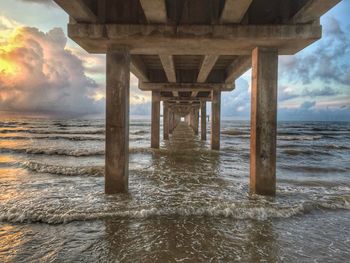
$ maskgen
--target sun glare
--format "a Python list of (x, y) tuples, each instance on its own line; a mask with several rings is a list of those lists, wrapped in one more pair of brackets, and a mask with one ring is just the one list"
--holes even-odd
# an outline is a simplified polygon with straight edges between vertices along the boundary
[(16, 66), (12, 63), (4, 59), (0, 58), (0, 74), (12, 75), (13, 74), (16, 72)]

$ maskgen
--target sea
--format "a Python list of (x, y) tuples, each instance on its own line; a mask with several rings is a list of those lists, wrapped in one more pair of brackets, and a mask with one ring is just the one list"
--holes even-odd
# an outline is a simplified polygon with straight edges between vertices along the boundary
[(129, 194), (104, 195), (104, 169), (105, 123), (103, 119), (75, 119), (10, 118), (0, 120), (0, 262), (220, 262), (350, 262), (350, 122), (279, 122), (277, 148), (277, 197), (264, 197), (249, 193), (249, 170), (250, 126), (248, 121), (223, 120), (221, 124), (221, 151), (210, 151), (210, 123), (208, 123), (208, 141), (201, 141), (185, 123), (180, 123), (168, 141), (161, 140), (160, 150), (150, 149), (150, 121), (143, 119), (131, 119), (130, 126)]

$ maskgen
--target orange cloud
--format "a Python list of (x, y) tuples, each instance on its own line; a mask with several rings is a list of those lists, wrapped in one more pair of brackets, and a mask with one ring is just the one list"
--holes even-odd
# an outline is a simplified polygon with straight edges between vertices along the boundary
[(7, 111), (61, 112), (78, 113), (93, 113), (101, 111), (101, 105), (91, 98), (97, 88), (97, 83), (85, 74), (85, 68), (82, 60), (66, 48), (67, 40), (61, 28), (56, 28), (46, 33), (40, 31), (36, 28), (20, 27), (10, 21), (6, 20), (0, 18), (0, 110)]

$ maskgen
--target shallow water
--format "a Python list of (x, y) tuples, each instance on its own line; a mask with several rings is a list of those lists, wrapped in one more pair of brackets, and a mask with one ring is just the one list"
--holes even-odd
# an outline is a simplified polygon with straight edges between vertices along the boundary
[(104, 161), (104, 122), (100, 120), (0, 120), (0, 262), (136, 262), (346, 262), (350, 256), (350, 123), (306, 123), (290, 122), (280, 123), (278, 128), (277, 197), (272, 199), (248, 194), (249, 166), (249, 122), (222, 121), (222, 148), (220, 152), (211, 151), (209, 143), (200, 141), (186, 125), (180, 124), (168, 142), (162, 142), (160, 150), (150, 150), (150, 122), (143, 120), (133, 120), (130, 129), (130, 194), (111, 196), (104, 195), (103, 165)]

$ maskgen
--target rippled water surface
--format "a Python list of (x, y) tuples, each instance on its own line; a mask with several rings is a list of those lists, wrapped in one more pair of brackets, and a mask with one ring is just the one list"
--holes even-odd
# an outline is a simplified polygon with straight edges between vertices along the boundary
[(203, 142), (184, 124), (179, 125), (168, 142), (163, 141), (159, 150), (150, 150), (150, 123), (146, 120), (132, 120), (130, 130), (130, 194), (111, 196), (104, 195), (104, 120), (0, 120), (0, 262), (234, 262), (348, 262), (350, 254), (350, 123), (310, 122), (281, 122), (278, 127), (277, 198), (267, 198), (248, 194), (249, 164), (249, 122), (222, 121), (222, 148), (220, 152), (211, 151), (209, 142)]

